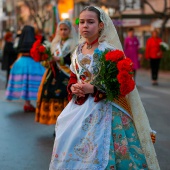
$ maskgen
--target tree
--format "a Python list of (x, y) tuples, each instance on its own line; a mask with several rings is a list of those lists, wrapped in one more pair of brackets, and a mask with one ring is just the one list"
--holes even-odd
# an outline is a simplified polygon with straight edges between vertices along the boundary
[(162, 11), (159, 11), (155, 9), (149, 1), (150, 0), (141, 0), (143, 4), (145, 4), (149, 6), (153, 12), (157, 17), (158, 18), (162, 19), (163, 20), (160, 32), (160, 36), (162, 36), (164, 31), (165, 31), (166, 24), (168, 20), (170, 17), (170, 7), (168, 7), (168, 3), (167, 0), (162, 0), (164, 4), (164, 7)]
[(41, 29), (43, 33), (44, 31), (46, 22), (51, 18), (51, 14), (52, 16), (50, 9), (49, 11), (49, 6), (50, 8), (51, 4), (49, 0), (24, 0), (25, 4), (29, 7), (30, 11), (30, 13), (31, 17), (37, 25), (37, 26), (40, 31)]

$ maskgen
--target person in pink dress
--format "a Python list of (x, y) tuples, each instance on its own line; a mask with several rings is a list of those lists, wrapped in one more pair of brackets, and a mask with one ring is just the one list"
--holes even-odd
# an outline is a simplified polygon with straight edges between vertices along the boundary
[(139, 67), (140, 68), (139, 54), (138, 52), (139, 46), (139, 42), (136, 36), (134, 36), (134, 30), (133, 28), (129, 28), (128, 30), (128, 34), (124, 41), (124, 52), (126, 56), (127, 57), (131, 59), (133, 63), (134, 75), (135, 78), (136, 71)]

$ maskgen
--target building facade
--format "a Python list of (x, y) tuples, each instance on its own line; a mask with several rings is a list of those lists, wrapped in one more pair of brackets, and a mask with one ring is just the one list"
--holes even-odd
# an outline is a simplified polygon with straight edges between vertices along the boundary
[[(166, 10), (167, 8), (166, 15), (170, 16), (170, 4), (170, 0), (148, 0), (150, 7), (148, 4), (142, 3), (144, 1), (140, 0), (133, 0), (135, 1), (127, 0), (116, 0), (118, 1), (112, 0), (113, 1), (105, 0), (96, 1), (94, 0), (89, 1), (85, 0), (74, 0), (74, 18), (77, 18), (80, 12), (85, 6), (90, 5), (95, 5), (99, 6), (105, 10), (110, 16), (112, 19), (114, 24), (117, 29), (120, 38), (123, 44), (123, 40), (127, 33), (127, 29), (132, 26), (135, 30), (135, 33), (140, 41), (141, 47), (145, 46), (146, 41), (151, 34), (151, 31), (155, 28), (161, 30), (163, 19), (152, 10), (152, 8), (157, 12), (163, 13), (165, 12), (164, 5), (164, 1), (168, 2), (167, 3)], [(170, 44), (170, 19), (166, 22), (165, 29), (163, 36), (165, 41)]]

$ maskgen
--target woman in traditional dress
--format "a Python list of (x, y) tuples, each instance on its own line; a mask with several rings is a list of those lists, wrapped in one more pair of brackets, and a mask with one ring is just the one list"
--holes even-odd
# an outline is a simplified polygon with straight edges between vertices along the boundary
[(23, 106), (24, 111), (29, 112), (33, 112), (35, 111), (35, 107), (31, 104), (31, 100), (36, 100), (37, 98), (37, 94), (39, 86), (41, 82), (42, 77), (44, 73), (45, 69), (39, 62), (35, 62), (31, 56), (30, 54), (30, 50), (32, 46), (35, 41), (35, 37), (34, 28), (31, 26), (24, 26), (24, 27), (21, 34), (18, 47), (19, 53), (21, 53), (21, 57), (19, 57), (13, 65), (11, 69), (7, 88), (6, 95), (7, 100), (17, 100), (21, 99), (25, 100), (24, 107)]
[(68, 102), (67, 97), (67, 85), (69, 80), (70, 70), (69, 66), (71, 62), (70, 57), (71, 54), (73, 50), (77, 44), (77, 36), (74, 28), (70, 22), (70, 21), (66, 20), (59, 22), (57, 29), (56, 35), (53, 40), (51, 44), (51, 51), (53, 55), (53, 61), (51, 61), (49, 67), (46, 71), (43, 77), (39, 90), (37, 103), (35, 120), (40, 123), (48, 125), (55, 124), (58, 116), (64, 108)]
[(122, 50), (120, 42), (115, 28), (109, 16), (101, 9), (97, 7), (89, 6), (84, 9), (80, 14), (79, 19), (79, 30), (82, 37), (78, 46), (72, 56), (71, 73), (68, 89), (70, 101), (58, 118), (56, 125), (56, 136), (49, 170), (114, 170), (128, 170), (132, 169), (149, 170), (158, 170), (159, 168), (150, 134), (151, 134), (151, 129), (148, 120), (137, 91), (136, 88), (128, 95), (112, 102), (106, 100), (106, 94), (97, 87), (91, 84), (94, 78), (100, 74), (100, 65), (98, 55), (94, 54), (96, 47), (101, 51), (105, 51), (107, 49), (115, 50), (117, 49)]

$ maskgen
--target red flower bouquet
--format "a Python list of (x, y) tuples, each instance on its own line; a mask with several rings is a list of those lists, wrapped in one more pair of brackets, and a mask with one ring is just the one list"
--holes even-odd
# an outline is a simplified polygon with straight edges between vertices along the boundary
[(50, 60), (52, 56), (51, 54), (50, 47), (50, 43), (46, 41), (45, 40), (44, 44), (41, 44), (41, 40), (39, 39), (37, 39), (34, 43), (32, 47), (30, 52), (33, 59), (37, 62), (45, 61)]
[(132, 61), (128, 58), (126, 58), (123, 52), (119, 50), (115, 50), (111, 51), (106, 50), (103, 52), (96, 49), (94, 55), (98, 56), (95, 58), (99, 58), (99, 61), (97, 65), (100, 67), (98, 74), (97, 72), (98, 77), (97, 75), (92, 82), (92, 84), (96, 85), (98, 88), (106, 92), (107, 98), (108, 100), (112, 101), (120, 96), (124, 97), (125, 96), (133, 90), (135, 86), (135, 83), (133, 79), (133, 72), (132, 65), (133, 67)]
[(124, 58), (124, 53), (123, 52), (119, 50), (114, 50), (116, 51), (109, 51), (109, 52), (105, 54), (105, 57), (106, 61), (110, 61), (109, 60), (113, 62), (117, 62), (122, 59)]

